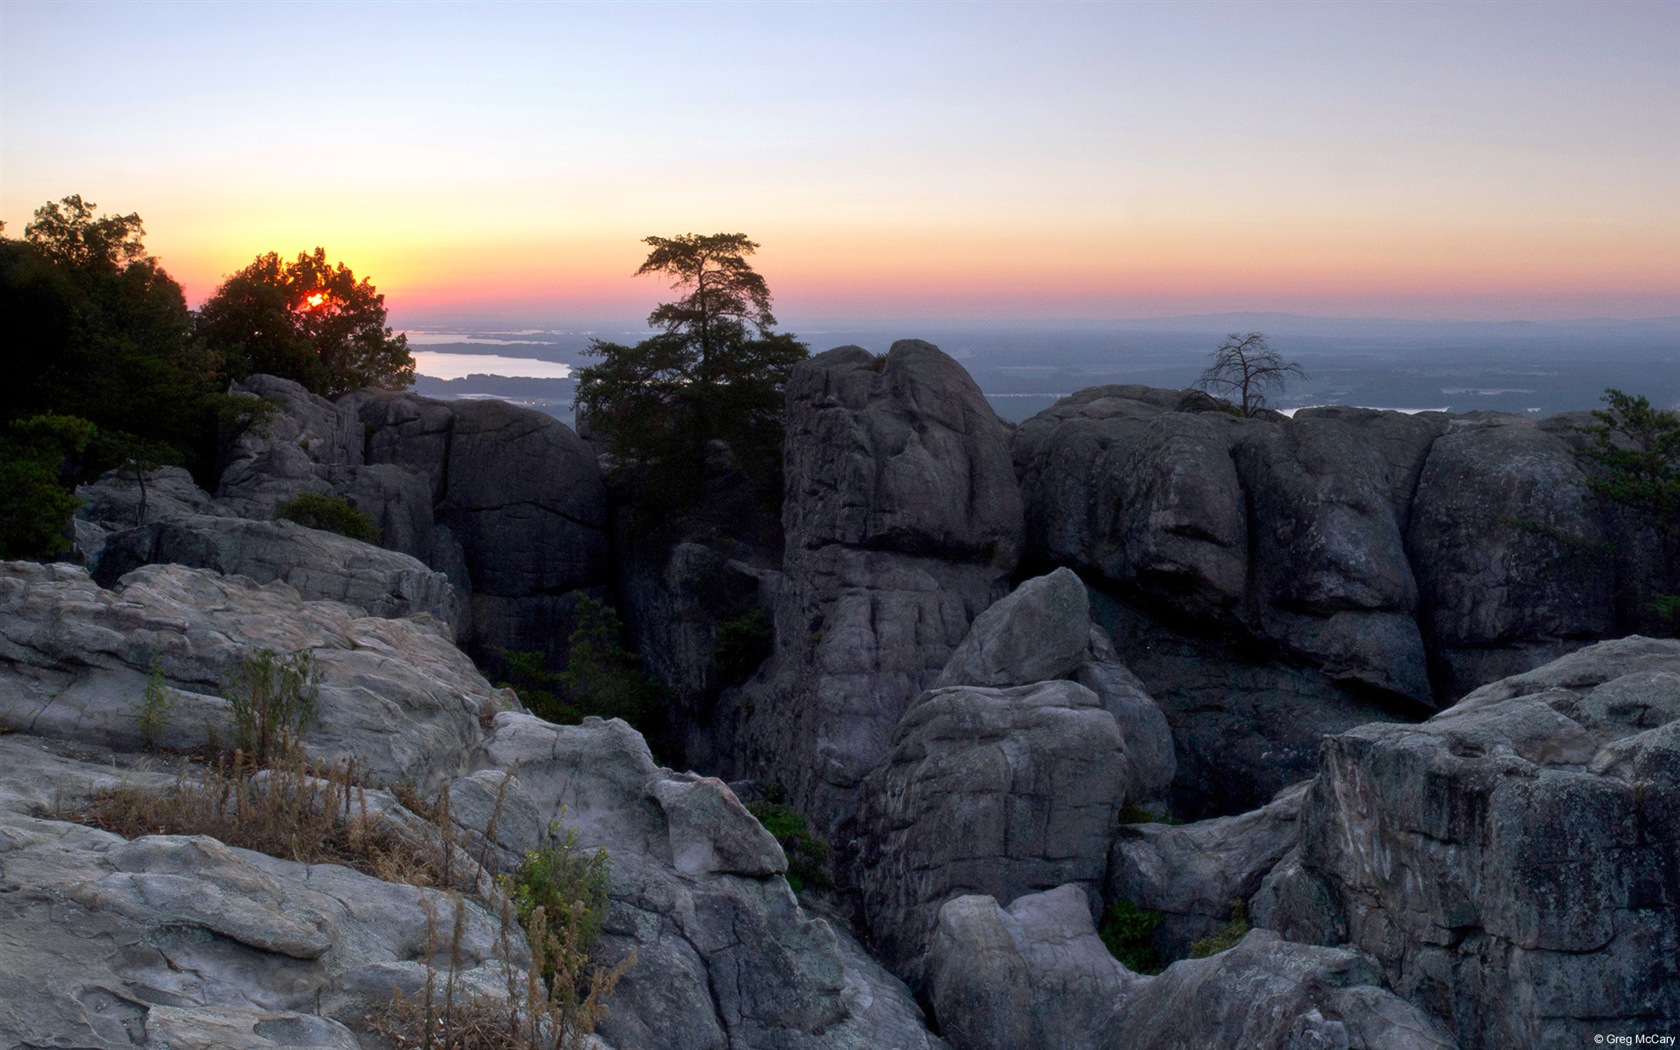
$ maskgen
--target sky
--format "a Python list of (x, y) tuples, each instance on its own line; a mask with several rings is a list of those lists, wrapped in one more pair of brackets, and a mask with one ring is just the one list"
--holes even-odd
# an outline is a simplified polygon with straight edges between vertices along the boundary
[(1262, 309), (1354, 318), (1537, 319), (1680, 316), (1680, 3), (812, 3), (671, 4), (31, 3), (0, 3), (0, 218), (16, 237), (40, 204), (76, 192), (108, 212), (141, 214), (150, 248), (197, 302), (262, 251), (289, 255), (318, 246), (379, 286), (398, 324), (543, 323), (639, 317), (672, 294), (655, 277), (633, 278), (650, 234), (747, 232), (782, 319), (1111, 319)]

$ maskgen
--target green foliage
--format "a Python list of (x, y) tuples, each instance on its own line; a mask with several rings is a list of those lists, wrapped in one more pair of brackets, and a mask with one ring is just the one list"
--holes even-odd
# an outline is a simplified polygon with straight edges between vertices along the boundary
[(0, 436), (0, 557), (12, 559), (50, 557), (68, 548), (67, 525), (79, 502), (62, 466), (71, 458), (81, 453), (94, 439), (98, 430), (85, 419), (50, 414), (34, 416), (11, 423)]
[(716, 630), (712, 653), (712, 662), (721, 682), (733, 684), (749, 677), (772, 651), (773, 627), (768, 612), (762, 608), (753, 608), (742, 615), (718, 624)]
[(621, 718), (645, 732), (668, 701), (667, 688), (641, 670), (637, 656), (622, 644), (623, 625), (614, 609), (599, 600), (584, 595), (577, 604), (578, 625), (569, 637), (567, 669), (558, 673), (549, 670), (541, 651), (498, 650), (505, 676), (497, 685), (514, 689), (524, 706), (537, 716), (559, 724), (576, 724), (586, 717)]
[[(519, 921), (529, 929), (539, 908), (546, 916), (550, 930), (586, 957), (599, 938), (608, 907), (609, 860), (605, 849), (587, 851), (578, 846), (576, 828), (570, 828), (553, 845), (527, 853), (524, 861), (511, 880), (511, 891)], [(553, 977), (552, 969), (543, 976)]]
[(147, 682), (137, 714), (138, 727), (143, 744), (148, 748), (155, 748), (160, 744), (175, 697), (175, 692), (166, 685), (160, 665), (154, 658), (148, 669)]
[(300, 252), (295, 261), (284, 263), (274, 251), (258, 256), (249, 266), (228, 278), (199, 310), (195, 330), (209, 348), (221, 355), (225, 379), (242, 379), (258, 371), (294, 380), (316, 394), (331, 395), (368, 386), (403, 388), (413, 383), (414, 363), (404, 335), (391, 333), (383, 297), (366, 278), (359, 281), (345, 264), (330, 264), (320, 246), (312, 253)]
[(1190, 953), (1190, 958), (1204, 958), (1232, 948), (1250, 931), (1251, 927), (1246, 914), (1246, 906), (1240, 898), (1231, 900), (1231, 913), (1229, 921), (1213, 934), (1193, 943)]
[(0, 390), (0, 418), (15, 419), (46, 413), (76, 415), (97, 424), (108, 447), (90, 450), (87, 475), (121, 463), (136, 449), (144, 449), (143, 458), (188, 463), (201, 477), (213, 471), (214, 407), (220, 398), (210, 355), (191, 335), (191, 319), (181, 287), (143, 250), (143, 228), (137, 215), (95, 217), (94, 205), (74, 195), (38, 209), (23, 241), (0, 238), (0, 311), (7, 317), (10, 354), (8, 381)]
[(1131, 800), (1126, 800), (1118, 816), (1118, 824), (1138, 824), (1157, 823), (1170, 826), (1183, 824), (1182, 820), (1167, 810), (1159, 815)]
[(1653, 408), (1645, 396), (1633, 396), (1612, 388), (1606, 390), (1603, 399), (1610, 408), (1592, 412), (1598, 423), (1588, 429), (1595, 441), (1582, 455), (1602, 466), (1602, 472), (1588, 480), (1593, 490), (1603, 497), (1648, 517), (1651, 523), (1671, 535), (1680, 534), (1680, 413)]
[(622, 718), (633, 726), (646, 727), (667, 702), (667, 691), (663, 685), (641, 670), (637, 656), (622, 645), (623, 626), (614, 608), (585, 595), (578, 602), (578, 625), (570, 636), (567, 666), (559, 678), (570, 704), (583, 714)]
[(770, 791), (771, 798), (749, 804), (747, 808), (760, 823), (782, 846), (788, 862), (787, 881), (795, 893), (802, 893), (808, 888), (825, 889), (832, 888), (834, 884), (828, 872), (830, 849), (828, 843), (810, 830), (805, 816), (780, 801), (780, 791)]
[(380, 531), (369, 516), (356, 508), (348, 500), (334, 495), (306, 492), (280, 503), (275, 509), (274, 518), (294, 521), (307, 527), (327, 531), (372, 544), (380, 542)]
[(612, 451), (651, 473), (644, 490), (665, 502), (693, 500), (703, 479), (707, 444), (717, 439), (728, 443), (740, 468), (756, 479), (780, 478), (781, 390), (793, 365), (808, 355), (807, 347), (788, 335), (774, 333), (768, 286), (745, 259), (759, 247), (743, 234), (688, 235), (644, 238), (652, 250), (636, 273), (671, 276), (673, 288), (688, 290), (681, 300), (656, 306), (647, 323), (661, 332), (634, 346), (594, 341), (588, 352), (603, 359), (579, 372), (575, 405), (581, 421), (608, 438)]
[(1140, 974), (1157, 974), (1165, 967), (1152, 944), (1153, 934), (1163, 921), (1160, 912), (1138, 909), (1130, 900), (1118, 899), (1108, 904), (1098, 928), (1099, 936), (1112, 955), (1130, 970)]
[(1222, 391), (1236, 402), (1236, 406), (1242, 415), (1250, 417), (1266, 407), (1268, 391), (1282, 389), (1288, 379), (1303, 377), (1305, 373), (1298, 363), (1284, 361), (1279, 353), (1269, 347), (1266, 337), (1257, 331), (1246, 334), (1231, 333), (1223, 344), (1210, 354), (1212, 361), (1198, 379), (1197, 386), (1209, 392)]
[(229, 674), (224, 692), (234, 711), (236, 726), (235, 748), (260, 761), (281, 758), (297, 748), (302, 733), (316, 721), (319, 685), (318, 670), (312, 654), (303, 651), (283, 658), (268, 649), (262, 649), (246, 656)]

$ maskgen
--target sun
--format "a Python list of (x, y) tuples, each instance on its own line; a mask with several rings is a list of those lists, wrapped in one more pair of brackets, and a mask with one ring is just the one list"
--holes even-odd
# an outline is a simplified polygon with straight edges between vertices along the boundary
[(312, 309), (320, 307), (327, 300), (327, 295), (322, 292), (310, 293), (305, 298), (305, 305)]

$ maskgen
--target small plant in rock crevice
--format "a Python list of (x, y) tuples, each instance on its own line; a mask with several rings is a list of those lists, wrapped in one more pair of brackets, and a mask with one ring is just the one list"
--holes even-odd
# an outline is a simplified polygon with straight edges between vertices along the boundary
[(229, 674), (224, 692), (233, 709), (235, 720), (235, 745), (238, 750), (260, 762), (284, 755), (298, 746), (302, 735), (316, 720), (319, 689), (318, 667), (312, 654), (303, 652), (281, 657), (268, 648), (247, 655)]
[(144, 746), (149, 749), (157, 749), (160, 745), (175, 698), (174, 691), (167, 686), (160, 665), (155, 657), (148, 669), (146, 686), (136, 715), (139, 733)]
[(749, 811), (782, 847), (788, 861), (787, 882), (796, 894), (802, 894), (808, 889), (831, 889), (835, 885), (828, 871), (830, 849), (826, 840), (811, 831), (806, 817), (783, 802), (780, 789), (772, 785), (765, 799), (747, 804)]
[(1103, 914), (1098, 931), (1100, 938), (1113, 956), (1134, 973), (1154, 975), (1165, 967), (1153, 944), (1153, 934), (1162, 922), (1162, 913), (1139, 908), (1130, 900), (1118, 899), (1109, 903)]
[(382, 534), (371, 517), (342, 497), (322, 493), (306, 492), (278, 504), (274, 513), (275, 519), (292, 521), (307, 527), (329, 532), (371, 544), (379, 544)]
[(1190, 958), (1204, 958), (1235, 947), (1251, 929), (1246, 912), (1246, 905), (1242, 899), (1234, 899), (1230, 901), (1231, 912), (1229, 921), (1208, 937), (1197, 940), (1191, 947)]

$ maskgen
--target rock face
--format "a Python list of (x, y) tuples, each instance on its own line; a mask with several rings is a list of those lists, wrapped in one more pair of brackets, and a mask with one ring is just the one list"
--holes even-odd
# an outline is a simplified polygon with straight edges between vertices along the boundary
[(612, 1044), (653, 1050), (759, 1050), (898, 1047), (931, 1050), (945, 1045), (929, 1033), (909, 993), (828, 922), (805, 915), (782, 877), (787, 862), (780, 848), (721, 781), (657, 768), (640, 736), (622, 722), (589, 719), (580, 727), (557, 727), (523, 714), (503, 713), (476, 761), (490, 769), (517, 769), (520, 794), (539, 816), (538, 826), (555, 819), (577, 829), (581, 846), (609, 851), (611, 907), (603, 930), (601, 954), (609, 963), (635, 952), (637, 961), (610, 1002), (613, 1012), (601, 1032)]
[(171, 565), (149, 565), (126, 575), (114, 590), (101, 589), (79, 566), (0, 562), (0, 727), (136, 750), (143, 742), (138, 714), (153, 666), (173, 693), (162, 736), (171, 747), (186, 749), (235, 740), (233, 709), (221, 695), (228, 675), (245, 657), (261, 649), (313, 653), (320, 671), (319, 720), (303, 739), (312, 756), (325, 760), (351, 756), (373, 782), (431, 785), (462, 770), (467, 751), (481, 739), (480, 715), (504, 702), (456, 647), (442, 624), (429, 618), (395, 620), (365, 615), (358, 609), (333, 602), (305, 601), (286, 583), (256, 584), (249, 579)]
[[(1301, 410), (1292, 419), (1232, 417), (1197, 395), (1119, 385), (1082, 391), (1020, 425), (1011, 442), (1025, 500), (1028, 562), (1075, 566), (1128, 613), (1104, 619), (1122, 656), (1169, 716), (1183, 766), (1178, 803), (1190, 813), (1229, 812), (1257, 806), (1283, 785), (1311, 775), (1318, 737), (1375, 719), (1416, 716), (1502, 675), (1521, 671), (1617, 629), (1617, 579), (1653, 570), (1615, 563), (1602, 508), (1593, 504), (1565, 422), (1399, 413), (1339, 407)], [(1219, 760), (1232, 739), (1249, 741), (1269, 762)], [(1211, 709), (1206, 698), (1224, 681), (1233, 686), (1230, 700)]]
[(1422, 591), (1425, 629), (1434, 644), (1437, 674), (1443, 694), (1454, 697), (1496, 678), (1525, 671), (1589, 640), (1614, 633), (1614, 570), (1605, 546), (1606, 534), (1589, 499), (1587, 481), (1568, 446), (1560, 438), (1533, 427), (1506, 424), (1463, 429), (1443, 437), (1432, 448), (1420, 483), (1407, 541)]
[(426, 612), (447, 624), (453, 636), (460, 638), (466, 622), (465, 600), (443, 573), (435, 572), (410, 556), (284, 520), (266, 521), (182, 513), (108, 535), (93, 571), (94, 578), (107, 587), (140, 565), (169, 563), (246, 576), (261, 584), (280, 579), (294, 588), (304, 600), (330, 600), (356, 605), (372, 615), (396, 618)]
[(1078, 884), (1095, 897), (1106, 865), (1108, 844), (1124, 791), (1125, 749), (1117, 725), (1092, 692), (1074, 682), (1056, 681), (1006, 688), (963, 686), (933, 690), (918, 700), (896, 728), (889, 751), (863, 784), (863, 806), (858, 821), (862, 854), (858, 869), (864, 912), (884, 961), (917, 985), (922, 979), (922, 958), (942, 904), (956, 895), (979, 891), (1003, 900), (1064, 884)]
[(832, 350), (797, 365), (787, 386), (787, 409), (784, 579), (775, 586), (775, 652), (757, 679), (742, 690), (738, 708), (744, 772), (783, 785), (791, 801), (832, 834), (853, 817), (857, 783), (887, 749), (894, 727), (908, 704), (939, 673), (977, 615), (1002, 594), (1021, 547), (1021, 503), (1007, 453), (1007, 431), (961, 366), (925, 342), (900, 341), (881, 359), (853, 346)]
[(1107, 901), (1126, 900), (1143, 909), (1160, 913), (1163, 921), (1154, 936), (1154, 946), (1164, 959), (1187, 957), (1195, 941), (1213, 935), (1231, 916), (1233, 900), (1246, 903), (1260, 888), (1262, 881), (1299, 842), (1298, 816), (1306, 784), (1287, 791), (1265, 807), (1249, 813), (1177, 826), (1162, 824), (1123, 825), (1119, 830), (1111, 853), (1104, 894)]
[[(492, 908), (466, 901), (460, 942), (453, 944), (455, 905), (444, 893), (384, 882), (339, 866), (294, 864), (201, 837), (154, 835), (131, 841), (51, 817), (75, 812), (91, 790), (113, 786), (166, 787), (174, 779), (139, 762), (138, 702), (153, 667), (173, 691), (165, 743), (182, 748), (233, 738), (229, 703), (214, 694), (229, 665), (256, 646), (314, 655), (321, 669), (320, 723), (302, 739), (312, 759), (354, 758), (365, 777), (438, 794), (448, 784), (468, 885), (490, 886), (477, 861), (508, 873), (561, 826), (577, 829), (580, 847), (610, 850), (610, 903), (600, 955), (605, 963), (638, 957), (613, 999), (608, 1042), (645, 1048), (941, 1048), (906, 989), (836, 928), (803, 913), (786, 882), (782, 849), (720, 781), (657, 768), (640, 736), (620, 721), (561, 727), (497, 707), (503, 702), (432, 620), (371, 618), (341, 603), (301, 600), (293, 588), (174, 565), (145, 565), (104, 591), (77, 566), (8, 563), (0, 577), (0, 831), (0, 1045), (268, 1047), (370, 1045), (366, 1019), (398, 989), (417, 997), (430, 967), (457, 966), (461, 986), (496, 998), (523, 984), (530, 954), (518, 929), (504, 935)], [(425, 825), (390, 794), (376, 790), (362, 811), (409, 829)]]
[(577, 592), (607, 582), (606, 493), (593, 453), (572, 431), (548, 415), (494, 401), (440, 402), (410, 394), (360, 390), (331, 403), (286, 380), (254, 375), (238, 391), (279, 400), (282, 408), (264, 429), (240, 437), (222, 478), (216, 502), (227, 514), (268, 519), (279, 502), (305, 491), (340, 494), (376, 520), (388, 546), (412, 555), (470, 592), (471, 622), (468, 646), (481, 653), (498, 647), (541, 650), (558, 660), (572, 625)]
[[(1326, 741), (1321, 771), (1304, 804), (1300, 868), (1275, 888), (1285, 914), (1297, 929), (1345, 927), (1348, 940), (1379, 958), (1394, 990), (1445, 1019), (1464, 1047), (1579, 1047), (1606, 1030), (1670, 1030), (1680, 1019), (1680, 834), (1680, 642), (1629, 638), (1588, 647), (1537, 669), (1487, 685), (1420, 726), (1366, 726)], [(1315, 883), (1340, 914), (1310, 918)]]
[(1210, 958), (1178, 962), (1156, 977), (1135, 976), (1109, 954), (1097, 936), (1079, 889), (1065, 888), (1020, 898), (1004, 910), (988, 896), (955, 898), (942, 908), (931, 954), (932, 1002), (954, 1050), (1012, 1050), (1023, 1047), (1056, 1047), (1065, 1050), (1112, 1050), (1141, 1046), (1192, 1049), (1218, 1046), (1264, 1048), (1336, 1047), (1369, 1050), (1447, 1050), (1454, 1044), (1430, 1017), (1382, 988), (1382, 972), (1373, 959), (1360, 952), (1286, 943), (1267, 931), (1252, 931), (1235, 948)]

